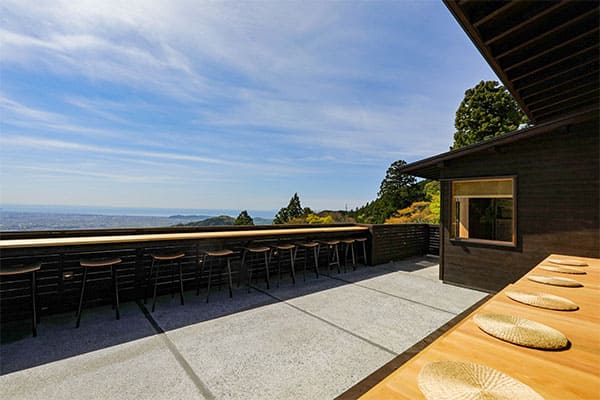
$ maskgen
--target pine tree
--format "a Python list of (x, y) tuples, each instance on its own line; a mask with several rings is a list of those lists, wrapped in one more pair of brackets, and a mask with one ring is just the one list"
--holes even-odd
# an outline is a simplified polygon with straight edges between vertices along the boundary
[(234, 225), (254, 225), (254, 222), (252, 217), (248, 214), (247, 210), (244, 210), (240, 212), (240, 213), (237, 217), (234, 222)]

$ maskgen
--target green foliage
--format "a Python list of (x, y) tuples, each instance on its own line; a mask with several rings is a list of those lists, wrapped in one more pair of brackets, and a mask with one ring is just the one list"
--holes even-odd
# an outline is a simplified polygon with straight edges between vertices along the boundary
[(247, 210), (244, 210), (240, 212), (240, 213), (237, 217), (234, 222), (234, 225), (254, 225), (254, 221), (252, 217), (248, 214)]
[(380, 186), (377, 199), (349, 213), (350, 217), (354, 218), (357, 222), (362, 223), (379, 224), (383, 223), (399, 209), (405, 208), (416, 201), (425, 200), (425, 195), (422, 183), (417, 183), (415, 177), (400, 172), (399, 169), (407, 163), (403, 160), (398, 160), (390, 165)]
[(306, 216), (305, 221), (310, 224), (329, 224), (333, 223), (333, 218), (331, 215), (321, 216), (311, 213)]
[(440, 181), (430, 181), (425, 184), (424, 188), (427, 200), (429, 200), (429, 210), (434, 218), (434, 224), (439, 224), (440, 218)]
[(451, 148), (453, 150), (516, 130), (520, 124), (527, 123), (528, 119), (510, 93), (496, 81), (481, 81), (478, 85), (466, 91), (465, 96), (456, 112), (454, 142)]
[(427, 223), (432, 224), (439, 223), (439, 218), (436, 218), (432, 213), (430, 207), (431, 203), (426, 201), (419, 201), (411, 204), (410, 206), (400, 210), (392, 217), (386, 220), (385, 223)]
[(291, 220), (296, 218), (305, 216), (307, 213), (311, 212), (309, 208), (303, 209), (298, 195), (299, 194), (295, 193), (290, 200), (288, 206), (280, 209), (276, 215), (273, 221), (274, 224), (284, 224)]

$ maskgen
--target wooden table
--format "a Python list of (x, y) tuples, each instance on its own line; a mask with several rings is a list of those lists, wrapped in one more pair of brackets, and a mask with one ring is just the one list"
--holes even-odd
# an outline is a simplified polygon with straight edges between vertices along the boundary
[(211, 232), (173, 233), (99, 236), (52, 238), (20, 239), (0, 240), (0, 250), (9, 249), (42, 247), (74, 246), (79, 245), (95, 245), (125, 243), (148, 242), (184, 240), (217, 239), (239, 238), (252, 237), (263, 237), (283, 235), (305, 235), (329, 233), (352, 233), (368, 231), (368, 228), (363, 226), (345, 226), (343, 227), (303, 228), (279, 229), (249, 230), (242, 230)]
[[(546, 399), (600, 399), (600, 259), (585, 258), (562, 255), (552, 255), (550, 257), (569, 258), (587, 262), (590, 266), (581, 268), (587, 275), (576, 275), (555, 273), (538, 268), (542, 264), (551, 265), (545, 260), (532, 269), (528, 274), (568, 277), (583, 283), (583, 287), (573, 288), (545, 285), (530, 281), (525, 276), (514, 284), (508, 286), (414, 357), (362, 396), (361, 399), (425, 399), (417, 385), (417, 377), (423, 366), (431, 362), (446, 360), (480, 363), (499, 370), (528, 385)], [(563, 351), (544, 351), (518, 346), (495, 338), (480, 330), (470, 317), (482, 312), (509, 314), (540, 322), (561, 331), (571, 341), (571, 347)], [(568, 298), (579, 305), (579, 310), (570, 312), (549, 310), (530, 306), (513, 301), (505, 295), (506, 291), (515, 289), (533, 292), (545, 292)]]

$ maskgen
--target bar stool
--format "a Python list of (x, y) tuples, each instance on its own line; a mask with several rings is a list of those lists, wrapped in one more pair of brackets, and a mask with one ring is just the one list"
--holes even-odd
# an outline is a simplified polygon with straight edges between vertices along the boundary
[(178, 252), (159, 254), (150, 254), (152, 261), (150, 272), (146, 287), (146, 295), (143, 303), (147, 303), (147, 291), (150, 285), (153, 273), (154, 275), (154, 282), (153, 295), (152, 312), (156, 311), (155, 310), (156, 298), (158, 285), (167, 284), (158, 282), (161, 261), (168, 262), (170, 261), (171, 271), (171, 279), (170, 283), (171, 287), (171, 295), (174, 296), (173, 288), (174, 280), (174, 274), (175, 260), (177, 262), (179, 273), (179, 281), (180, 299), (181, 305), (184, 305), (183, 287), (182, 268), (181, 259), (185, 256), (185, 252)]
[(41, 263), (37, 262), (32, 264), (26, 264), (10, 266), (8, 267), (0, 266), (0, 277), (9, 276), (14, 276), (24, 274), (31, 274), (31, 288), (32, 310), (32, 331), (33, 337), (37, 337), (37, 324), (39, 321), (39, 316), (37, 310), (37, 287), (36, 272), (41, 269)]
[(305, 277), (306, 273), (308, 256), (310, 250), (312, 249), (314, 257), (316, 277), (319, 278), (319, 272), (318, 257), (320, 248), (318, 242), (308, 242), (304, 242), (296, 243), (297, 248), (294, 255), (294, 260), (296, 257), (299, 249), (304, 249), (304, 260), (303, 279), (305, 282)]
[(278, 281), (277, 286), (279, 287), (280, 282), (281, 278), (281, 266), (282, 252), (289, 251), (289, 256), (291, 271), (291, 275), (294, 286), (296, 282), (294, 262), (294, 252), (297, 247), (293, 244), (277, 244), (271, 246), (271, 252), (269, 256), (269, 261), (270, 263), (273, 255), (277, 255), (278, 265)]
[(77, 314), (76, 328), (79, 328), (84, 298), (85, 289), (88, 273), (89, 268), (97, 269), (110, 267), (113, 293), (113, 306), (116, 310), (116, 319), (120, 320), (118, 289), (118, 278), (115, 266), (123, 261), (119, 258), (101, 258), (99, 259), (80, 259), (80, 265), (84, 270), (80, 295), (80, 299)]
[(357, 240), (350, 238), (348, 239), (343, 239), (340, 241), (344, 246), (344, 271), (346, 272), (348, 257), (348, 252), (350, 249), (351, 253), (352, 261), (352, 266), (353, 270), (356, 270), (356, 259), (355, 255), (354, 244)]
[(223, 249), (224, 250), (205, 251), (203, 255), (202, 264), (200, 270), (200, 275), (199, 277), (198, 272), (196, 276), (197, 284), (197, 291), (196, 295), (199, 295), (200, 289), (200, 278), (205, 267), (205, 265), (209, 267), (208, 281), (206, 302), (208, 303), (209, 299), (212, 276), (212, 263), (208, 263), (212, 259), (221, 260), (224, 258), (226, 259), (227, 273), (228, 277), (229, 297), (232, 298), (232, 283), (231, 260), (231, 256), (235, 254), (235, 252), (231, 250), (227, 249)]
[(327, 250), (328, 269), (328, 273), (331, 274), (331, 267), (336, 265), (339, 273), (341, 273), (340, 263), (339, 256), (339, 251), (338, 247), (340, 242), (339, 240), (325, 240), (320, 242), (321, 244), (326, 246)]
[(363, 237), (364, 238), (356, 238), (355, 241), (357, 243), (361, 243), (363, 252), (364, 265), (367, 266), (368, 262), (367, 263), (367, 258), (366, 243), (368, 239)]
[[(244, 247), (243, 250), (241, 264), (240, 268), (244, 271), (245, 262), (248, 256), (254, 255), (256, 260), (256, 256), (263, 254), (264, 258), (264, 266), (266, 277), (267, 289), (270, 289), (269, 264), (269, 258), (268, 254), (272, 248), (265, 246), (256, 246), (254, 247)], [(248, 275), (248, 292), (250, 292), (251, 285), (252, 279), (252, 272), (257, 268), (253, 268), (250, 261), (247, 269)], [(238, 281), (239, 284), (239, 278)]]

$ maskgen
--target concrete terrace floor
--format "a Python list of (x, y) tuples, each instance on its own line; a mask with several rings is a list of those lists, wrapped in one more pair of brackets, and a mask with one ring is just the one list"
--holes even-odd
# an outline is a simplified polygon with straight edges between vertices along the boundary
[(311, 273), (303, 283), (300, 273), (295, 287), (288, 281), (267, 291), (261, 282), (248, 294), (245, 288), (237, 289), (231, 301), (226, 290), (214, 291), (209, 304), (192, 292), (186, 292), (186, 306), (179, 306), (178, 297), (165, 296), (159, 299), (155, 313), (149, 313), (141, 303), (129, 302), (121, 305), (121, 319), (116, 321), (110, 306), (84, 310), (80, 329), (74, 329), (75, 317), (70, 313), (42, 318), (37, 338), (31, 338), (27, 321), (20, 325), (23, 332), (0, 346), (0, 398), (7, 399), (205, 399), (331, 399), (340, 394), (485, 296), (485, 293), (444, 284), (438, 281), (438, 265), (425, 257), (406, 260), (316, 279)]

